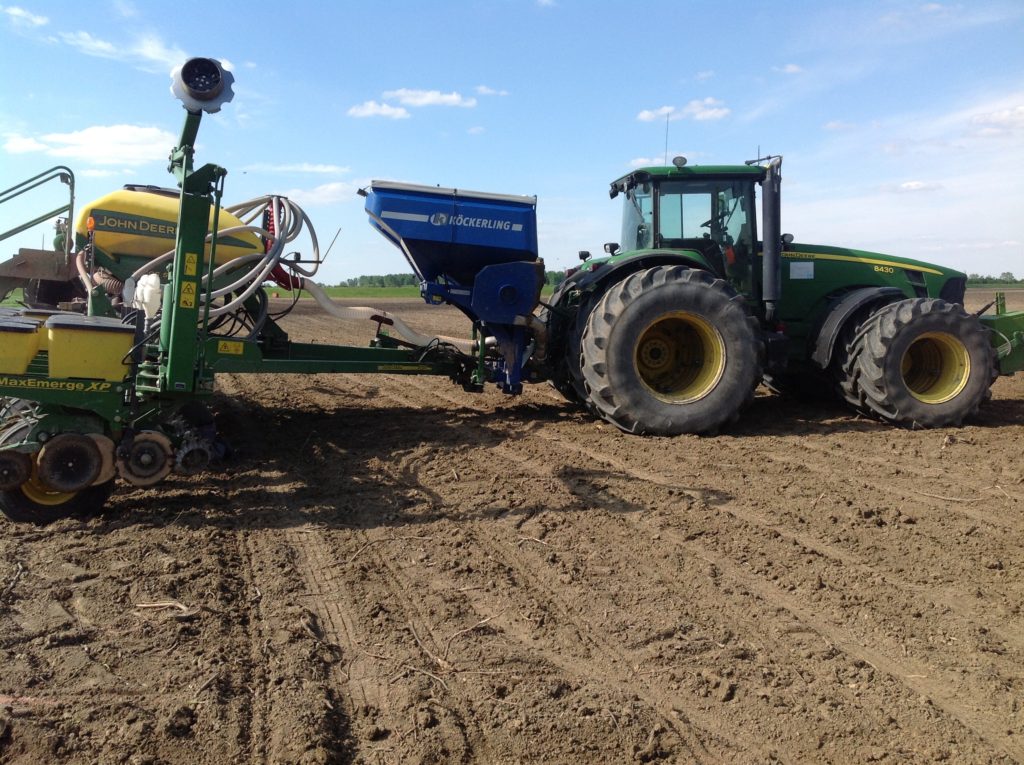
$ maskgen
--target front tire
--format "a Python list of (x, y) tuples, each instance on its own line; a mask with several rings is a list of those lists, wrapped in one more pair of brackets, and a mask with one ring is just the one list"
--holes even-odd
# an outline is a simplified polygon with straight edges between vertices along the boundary
[(892, 424), (910, 428), (928, 428), (961, 425), (964, 419), (974, 415), (990, 395), (990, 387), (996, 375), (995, 358), (987, 332), (977, 318), (966, 313), (962, 306), (939, 299), (908, 299), (889, 305), (875, 313), (861, 329), (855, 342), (859, 347), (856, 354), (857, 378), (865, 407), (874, 415)]
[(582, 341), (582, 372), (590, 400), (598, 414), (627, 433), (671, 436), (686, 433), (711, 433), (738, 417), (742, 408), (749, 403), (762, 376), (764, 348), (757, 322), (748, 312), (743, 299), (726, 282), (700, 270), (677, 266), (659, 266), (633, 274), (609, 288), (589, 317)]

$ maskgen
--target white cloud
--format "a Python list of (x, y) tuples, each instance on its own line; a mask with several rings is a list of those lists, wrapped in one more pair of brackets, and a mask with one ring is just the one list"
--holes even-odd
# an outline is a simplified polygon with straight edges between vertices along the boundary
[(387, 104), (382, 104), (372, 100), (352, 107), (347, 112), (348, 116), (360, 118), (373, 117), (384, 117), (392, 119), (405, 119), (410, 117), (409, 111), (402, 107), (397, 107)]
[(113, 4), (116, 11), (124, 18), (134, 18), (139, 15), (138, 10), (134, 3), (129, 0), (115, 0)]
[(480, 85), (475, 88), (475, 92), (479, 95), (486, 96), (508, 96), (509, 92), (506, 90), (497, 90), (484, 85)]
[(841, 131), (853, 129), (856, 125), (839, 120), (831, 120), (823, 125), (823, 129), (830, 131)]
[(637, 114), (636, 119), (643, 122), (661, 121), (667, 117), (670, 120), (677, 120), (682, 118), (682, 115), (677, 112), (676, 107), (670, 106), (664, 106), (651, 110), (646, 109)]
[(30, 28), (43, 26), (49, 23), (49, 19), (47, 17), (34, 14), (18, 6), (0, 6), (0, 12), (4, 13), (15, 27)]
[(857, 247), (939, 263), (973, 273), (992, 274), (1015, 270), (1024, 259), (1019, 232), (1019, 212), (1024, 202), (1018, 178), (1006, 169), (1024, 165), (1024, 144), (1016, 127), (1019, 107), (1024, 104), (1024, 91), (1017, 90), (996, 98), (979, 98), (944, 111), (927, 110), (894, 114), (883, 120), (859, 124), (848, 130), (819, 133), (821, 142), (816, 148), (788, 155), (788, 192), (784, 191), (784, 229), (793, 233), (800, 242), (818, 242)]
[(475, 98), (465, 98), (457, 92), (446, 93), (436, 90), (422, 90), (402, 88), (395, 90), (387, 91), (382, 94), (382, 98), (386, 100), (396, 100), (404, 106), (418, 107), (439, 105), (471, 108), (476, 106), (477, 102)]
[(715, 73), (713, 70), (703, 70), (698, 72), (694, 75), (694, 79), (701, 81), (705, 81), (714, 77)]
[(637, 116), (637, 120), (647, 122), (667, 120), (674, 121), (689, 118), (699, 121), (718, 120), (727, 116), (732, 112), (720, 100), (709, 97), (708, 98), (691, 100), (682, 110), (672, 106), (663, 106), (653, 110), (649, 109), (642, 110)]
[(11, 153), (40, 152), (59, 160), (73, 160), (94, 165), (120, 165), (136, 166), (155, 161), (163, 161), (176, 143), (176, 136), (159, 128), (130, 125), (113, 125), (109, 126), (94, 126), (70, 133), (53, 133), (41, 136), (39, 140), (12, 135), (4, 145), (4, 149)]
[(898, 193), (908, 193), (934, 191), (942, 188), (941, 184), (933, 182), (915, 181), (907, 181), (892, 187), (883, 187), (883, 190), (889, 190)]
[(19, 154), (28, 153), (45, 150), (48, 146), (30, 137), (26, 137), (15, 134), (9, 134), (3, 146), (4, 150), (11, 154)]
[(785, 74), (796, 74), (804, 72), (803, 68), (796, 64), (790, 63), (780, 67), (773, 67), (773, 70)]
[[(155, 35), (144, 35), (127, 45), (121, 45), (95, 37), (87, 31), (59, 32), (59, 39), (64, 43), (89, 56), (129, 62), (146, 71), (167, 72), (185, 61), (188, 57), (185, 51), (175, 46), (166, 44), (162, 39)], [(231, 69), (230, 65), (224, 67)]]
[(367, 185), (371, 182), (365, 179), (360, 181), (334, 182), (320, 185), (310, 189), (293, 189), (286, 192), (285, 196), (300, 205), (306, 206), (329, 205), (353, 201), (358, 198), (357, 193), (358, 189)]
[(111, 43), (94, 37), (86, 31), (79, 31), (74, 33), (64, 32), (59, 33), (60, 39), (66, 44), (87, 55), (105, 58), (120, 58), (124, 53)]
[(290, 173), (333, 174), (343, 174), (349, 172), (351, 168), (332, 164), (298, 163), (284, 164), (256, 163), (245, 166), (244, 171), (249, 172)]
[(1007, 135), (1013, 132), (1024, 130), (1024, 104), (1008, 107), (985, 113), (974, 114), (970, 119), (971, 124), (978, 127), (977, 134), (983, 136), (998, 136)]
[[(159, 38), (153, 35), (140, 37), (130, 49), (130, 54), (138, 58), (144, 64), (152, 65), (160, 71), (169, 71), (179, 64), (183, 63), (188, 57), (185, 52), (174, 46), (168, 46)], [(232, 68), (226, 64), (225, 68)]]
[(486, 132), (484, 127), (480, 126), (475, 126), (468, 129), (467, 132), (471, 135), (480, 135)]
[(683, 114), (699, 121), (718, 120), (727, 116), (732, 112), (720, 100), (709, 97), (701, 100), (691, 100), (683, 110)]

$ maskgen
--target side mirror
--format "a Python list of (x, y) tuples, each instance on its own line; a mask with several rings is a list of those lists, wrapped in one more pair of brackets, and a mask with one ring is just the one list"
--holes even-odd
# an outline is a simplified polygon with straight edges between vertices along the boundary
[(577, 253), (580, 261), (585, 261), (591, 257), (591, 255), (589, 251), (582, 250)]
[(614, 255), (620, 248), (619, 243), (614, 242), (604, 243), (603, 248), (604, 252), (610, 255)]

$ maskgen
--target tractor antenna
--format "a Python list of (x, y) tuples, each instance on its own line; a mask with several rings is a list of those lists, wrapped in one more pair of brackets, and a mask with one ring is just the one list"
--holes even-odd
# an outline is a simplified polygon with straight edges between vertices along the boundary
[(665, 142), (664, 159), (663, 164), (667, 165), (668, 163), (667, 154), (668, 156), (668, 147), (669, 125), (669, 119), (670, 115), (666, 112)]

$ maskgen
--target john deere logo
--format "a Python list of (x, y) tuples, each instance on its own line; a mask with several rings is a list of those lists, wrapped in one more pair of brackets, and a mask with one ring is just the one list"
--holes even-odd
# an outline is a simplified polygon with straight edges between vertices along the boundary
[(447, 224), (449, 220), (448, 214), (443, 212), (438, 212), (433, 214), (430, 218), (430, 223), (436, 226), (442, 226)]

